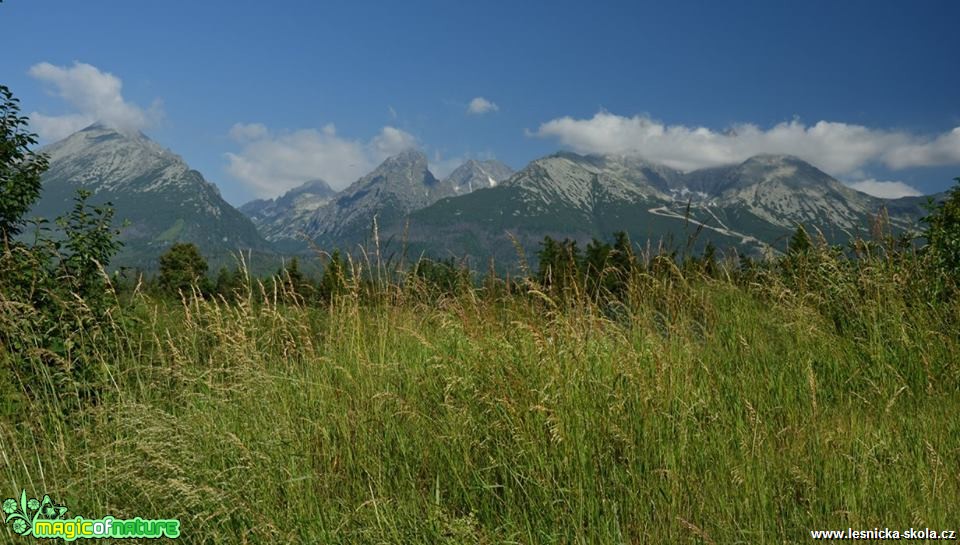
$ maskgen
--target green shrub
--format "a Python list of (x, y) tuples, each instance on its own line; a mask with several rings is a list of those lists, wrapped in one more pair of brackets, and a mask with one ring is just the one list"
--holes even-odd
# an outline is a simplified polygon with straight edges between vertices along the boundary
[(924, 233), (927, 243), (927, 247), (933, 260), (934, 265), (944, 276), (949, 286), (956, 287), (960, 280), (960, 177), (954, 179), (959, 183), (949, 193), (946, 199), (935, 206), (930, 206), (930, 214), (922, 220), (927, 226)]
[(115, 324), (109, 316), (117, 300), (105, 270), (120, 244), (112, 224), (113, 210), (109, 205), (95, 207), (88, 204), (89, 192), (78, 191), (73, 210), (55, 221), (60, 232), (51, 232), (45, 219), (36, 219), (32, 244), (13, 237), (23, 234), (26, 214), (39, 195), (42, 174), (47, 168), (47, 159), (29, 149), (36, 144), (36, 136), (26, 131), (27, 118), (18, 116), (18, 103), (6, 87), (0, 86), (0, 233), (3, 245), (0, 255), (0, 362), (27, 398), (71, 399), (71, 407), (97, 401), (106, 379), (94, 353), (109, 348), (115, 341)]

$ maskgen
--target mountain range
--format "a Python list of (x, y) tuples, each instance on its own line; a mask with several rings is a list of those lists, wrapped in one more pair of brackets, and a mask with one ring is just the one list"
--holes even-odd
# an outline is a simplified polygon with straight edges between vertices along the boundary
[(474, 258), (474, 264), (490, 257), (509, 262), (517, 260), (515, 243), (531, 255), (545, 236), (576, 239), (582, 245), (594, 238), (609, 239), (615, 231), (625, 231), (634, 242), (666, 245), (668, 250), (690, 247), (696, 252), (711, 243), (722, 249), (733, 248), (746, 255), (760, 255), (784, 250), (788, 236), (801, 224), (812, 233), (820, 232), (829, 243), (845, 243), (855, 236), (868, 236), (872, 220), (884, 209), (894, 230), (918, 229), (917, 220), (924, 215), (924, 196), (887, 201), (853, 190), (805, 161), (786, 155), (758, 155), (739, 164), (685, 173), (637, 158), (620, 156), (584, 156), (565, 152), (538, 159), (497, 186), (444, 200), (410, 214), (404, 240), (415, 250), (450, 256)]
[(492, 257), (503, 263), (516, 261), (516, 243), (531, 257), (545, 236), (588, 242), (591, 238), (609, 238), (615, 231), (625, 231), (635, 243), (700, 248), (709, 243), (752, 255), (782, 250), (789, 235), (800, 223), (836, 244), (867, 233), (873, 217), (884, 210), (894, 230), (917, 229), (927, 197), (884, 200), (856, 191), (803, 160), (788, 155), (759, 155), (734, 165), (684, 172), (635, 157), (585, 155), (563, 152), (536, 159), (516, 173), (501, 162), (469, 160), (441, 180), (432, 174), (425, 154), (412, 149), (386, 159), (376, 169), (339, 192), (320, 179), (311, 180), (274, 199), (256, 199), (236, 209), (223, 200), (217, 188), (175, 154), (140, 133), (128, 134), (97, 124), (42, 149), (50, 158), (42, 196), (32, 214), (51, 218), (66, 212), (76, 188), (92, 190), (95, 202), (112, 202), (125, 225), (121, 237), (126, 245), (114, 264), (154, 269), (157, 256), (175, 241), (194, 242), (207, 256), (223, 258), (241, 249), (275, 257), (308, 251), (311, 242), (323, 249), (352, 249), (377, 237), (379, 242), (418, 253), (472, 259), (475, 266)]

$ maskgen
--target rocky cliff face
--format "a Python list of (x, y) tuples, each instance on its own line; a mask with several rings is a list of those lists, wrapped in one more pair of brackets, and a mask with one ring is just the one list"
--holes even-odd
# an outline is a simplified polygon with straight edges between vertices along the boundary
[(477, 161), (471, 159), (453, 171), (444, 181), (453, 187), (456, 194), (466, 194), (478, 189), (493, 187), (507, 179), (514, 172), (510, 167), (496, 160)]
[(307, 182), (274, 199), (258, 199), (241, 206), (239, 210), (250, 217), (262, 235), (271, 242), (295, 241), (303, 238), (307, 224), (318, 209), (327, 204), (336, 196), (336, 192), (324, 181), (319, 179)]
[(387, 159), (372, 172), (350, 185), (329, 202), (315, 211), (306, 226), (306, 232), (317, 241), (356, 241), (363, 238), (369, 233), (375, 217), (381, 226), (397, 222), (411, 212), (425, 207), (444, 197), (457, 195), (456, 191), (451, 183), (439, 181), (429, 170), (427, 159), (423, 153), (411, 150)]

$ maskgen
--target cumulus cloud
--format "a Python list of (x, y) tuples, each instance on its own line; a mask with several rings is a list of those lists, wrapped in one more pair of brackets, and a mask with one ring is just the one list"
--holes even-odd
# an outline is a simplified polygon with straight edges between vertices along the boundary
[(30, 76), (49, 86), (52, 91), (70, 105), (76, 111), (63, 115), (47, 115), (37, 112), (30, 113), (31, 127), (45, 140), (59, 140), (95, 122), (100, 122), (118, 129), (130, 132), (144, 129), (156, 123), (162, 116), (162, 109), (158, 100), (149, 108), (145, 109), (125, 100), (122, 94), (122, 80), (87, 63), (75, 62), (71, 67), (57, 66), (43, 61), (31, 67), (28, 72)]
[(472, 114), (479, 115), (491, 112), (495, 112), (499, 110), (499, 107), (494, 103), (482, 97), (475, 97), (470, 102), (467, 109), (467, 113)]
[(373, 138), (370, 144), (370, 151), (374, 161), (378, 163), (387, 157), (394, 155), (416, 146), (417, 142), (414, 136), (399, 129), (389, 126), (385, 126), (378, 135)]
[(245, 142), (255, 140), (267, 136), (268, 130), (266, 126), (260, 123), (242, 124), (244, 123), (235, 123), (231, 128), (228, 134), (232, 139), (238, 142)]
[(48, 141), (56, 141), (66, 137), (96, 122), (96, 118), (88, 114), (69, 114), (57, 116), (48, 116), (33, 111), (29, 116), (31, 130), (39, 135), (41, 139)]
[(229, 135), (243, 147), (239, 152), (225, 154), (228, 163), (226, 168), (229, 173), (249, 188), (259, 197), (274, 197), (309, 180), (321, 178), (337, 189), (343, 188), (370, 171), (386, 158), (416, 146), (418, 141), (410, 134), (390, 126), (383, 127), (379, 133), (367, 142), (341, 137), (332, 123), (318, 129), (308, 129), (275, 133), (260, 123), (248, 124), (237, 123), (230, 129)]
[(932, 140), (915, 142), (892, 149), (885, 159), (888, 165), (894, 168), (904, 168), (914, 166), (954, 165), (960, 162), (960, 126), (947, 133), (940, 135)]
[(562, 144), (582, 153), (633, 154), (683, 170), (740, 162), (759, 153), (791, 154), (802, 158), (835, 175), (851, 174), (870, 163), (881, 163), (893, 169), (912, 167), (960, 164), (960, 127), (936, 137), (873, 129), (864, 126), (838, 122), (820, 121), (813, 125), (806, 125), (797, 120), (781, 123), (767, 129), (751, 124), (740, 124), (722, 132), (703, 127), (664, 124), (645, 116), (626, 117), (600, 111), (590, 119), (559, 118), (543, 123), (533, 135), (544, 138), (555, 138)]
[(923, 193), (912, 186), (900, 181), (880, 181), (873, 179), (864, 180), (853, 182), (846, 184), (854, 189), (876, 197), (888, 199), (893, 199), (910, 196), (919, 196)]

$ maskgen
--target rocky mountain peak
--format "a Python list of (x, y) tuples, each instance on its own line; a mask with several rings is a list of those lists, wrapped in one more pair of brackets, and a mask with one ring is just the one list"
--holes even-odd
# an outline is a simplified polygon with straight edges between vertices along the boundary
[(505, 180), (513, 174), (513, 170), (508, 166), (496, 160), (489, 160), (481, 161), (473, 159), (469, 159), (456, 169), (445, 179), (444, 183), (450, 185), (456, 194), (466, 194), (478, 189), (492, 187)]
[(93, 189), (146, 189), (143, 184), (149, 182), (150, 186), (172, 182), (182, 177), (190, 168), (181, 157), (153, 141), (141, 133), (125, 133), (102, 124), (96, 123), (42, 149), (50, 159), (50, 168), (47, 177), (64, 177), (79, 185), (89, 186)]
[(400, 171), (407, 170), (413, 172), (428, 170), (428, 160), (426, 156), (422, 151), (414, 149), (409, 149), (387, 158), (377, 167), (374, 172), (381, 171)]
[(740, 163), (744, 165), (750, 164), (763, 165), (780, 165), (792, 163), (793, 164), (805, 163), (807, 162), (796, 156), (788, 154), (763, 153), (752, 156)]
[(43, 193), (31, 213), (46, 218), (56, 217), (66, 212), (77, 189), (83, 188), (92, 192), (92, 203), (111, 202), (115, 209), (117, 222), (130, 222), (120, 233), (125, 246), (115, 263), (149, 268), (156, 267), (155, 259), (166, 246), (177, 241), (195, 242), (208, 255), (224, 255), (241, 248), (263, 249), (267, 246), (249, 220), (223, 200), (217, 187), (208, 182), (179, 156), (140, 133), (126, 133), (99, 123), (90, 126), (42, 149), (50, 159), (49, 168), (43, 175)]
[(297, 240), (314, 212), (331, 201), (337, 193), (323, 179), (315, 179), (289, 190), (275, 199), (258, 199), (247, 203), (240, 207), (240, 211), (250, 217), (264, 237), (275, 242), (283, 240)]
[(331, 195), (335, 193), (335, 192), (325, 180), (321, 179), (317, 179), (313, 180), (309, 180), (297, 188), (292, 189), (287, 193), (300, 193), (309, 192), (319, 194), (326, 194)]
[(439, 181), (429, 170), (427, 157), (421, 151), (410, 149), (385, 159), (373, 172), (361, 178), (342, 191), (335, 198), (315, 212), (306, 226), (306, 230), (310, 235), (323, 238), (361, 232), (370, 227), (374, 217), (378, 217), (381, 222), (391, 218), (403, 217), (410, 212), (426, 206), (443, 197), (456, 195), (452, 187)]

